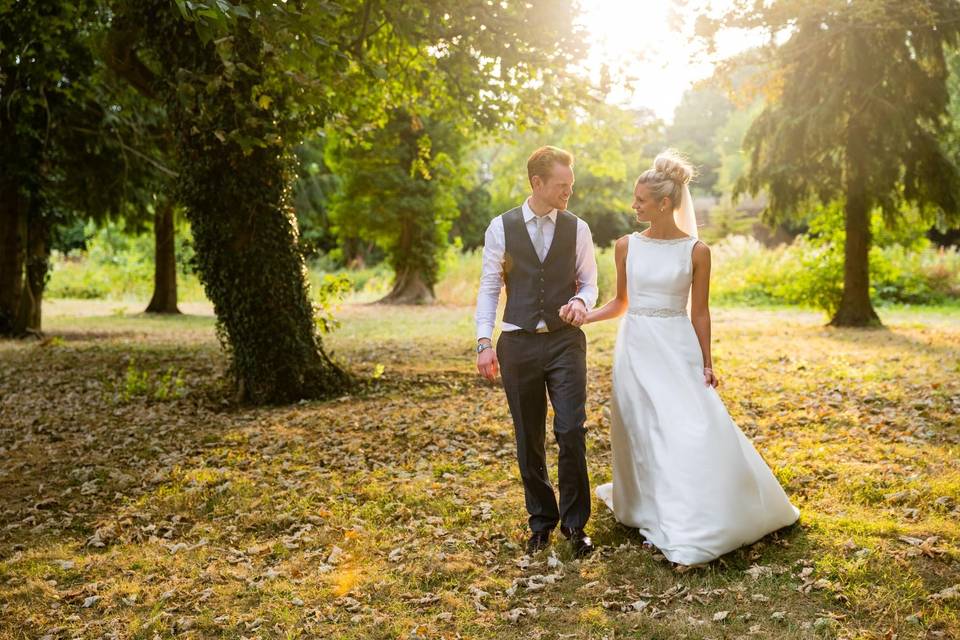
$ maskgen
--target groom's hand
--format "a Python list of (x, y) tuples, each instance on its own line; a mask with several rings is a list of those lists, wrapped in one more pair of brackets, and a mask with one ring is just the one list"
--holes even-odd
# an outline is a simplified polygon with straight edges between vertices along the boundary
[(580, 298), (575, 298), (561, 308), (559, 313), (562, 320), (576, 327), (580, 327), (585, 323), (587, 312), (584, 302)]
[(493, 348), (487, 348), (477, 355), (477, 369), (479, 374), (491, 382), (495, 381), (499, 370), (499, 365), (495, 349)]

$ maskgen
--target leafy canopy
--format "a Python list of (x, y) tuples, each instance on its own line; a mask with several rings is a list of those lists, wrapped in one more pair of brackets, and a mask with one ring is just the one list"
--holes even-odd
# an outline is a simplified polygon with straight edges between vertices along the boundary
[(907, 202), (920, 206), (928, 220), (938, 215), (955, 219), (960, 211), (957, 170), (938, 140), (944, 126), (948, 101), (945, 47), (956, 44), (960, 30), (960, 4), (952, 0), (865, 0), (852, 3), (842, 0), (777, 0), (757, 9), (757, 3), (741, 0), (718, 21), (701, 20), (701, 34), (712, 38), (721, 27), (765, 30), (770, 36), (770, 45), (757, 49), (750, 60), (739, 59), (736, 64), (761, 63), (764, 75), (761, 85), (767, 90), (767, 104), (751, 126), (743, 143), (750, 150), (751, 168), (737, 184), (737, 191), (768, 192), (770, 217), (776, 222), (800, 212), (813, 200), (828, 203), (845, 199), (853, 189), (863, 197), (866, 208), (879, 207), (889, 220), (897, 218)]

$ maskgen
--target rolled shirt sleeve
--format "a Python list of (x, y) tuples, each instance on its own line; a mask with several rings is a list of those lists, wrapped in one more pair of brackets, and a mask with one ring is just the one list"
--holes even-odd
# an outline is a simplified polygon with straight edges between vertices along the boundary
[(580, 298), (588, 311), (595, 307), (598, 296), (598, 288), (597, 284), (598, 272), (591, 232), (587, 223), (581, 219), (578, 219), (576, 250), (577, 292), (573, 298)]

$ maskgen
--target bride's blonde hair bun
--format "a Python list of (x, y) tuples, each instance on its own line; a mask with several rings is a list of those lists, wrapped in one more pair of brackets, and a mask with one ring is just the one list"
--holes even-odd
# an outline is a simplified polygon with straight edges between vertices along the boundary
[(682, 185), (689, 183), (695, 174), (695, 170), (693, 166), (684, 156), (674, 149), (667, 149), (657, 155), (654, 161), (654, 169), (659, 172), (663, 173), (675, 182)]
[(673, 149), (666, 149), (656, 156), (653, 167), (640, 175), (637, 180), (637, 184), (647, 184), (652, 195), (658, 200), (668, 196), (671, 200), (675, 209), (679, 208), (684, 185), (688, 184), (696, 175), (696, 171), (693, 165), (679, 152)]

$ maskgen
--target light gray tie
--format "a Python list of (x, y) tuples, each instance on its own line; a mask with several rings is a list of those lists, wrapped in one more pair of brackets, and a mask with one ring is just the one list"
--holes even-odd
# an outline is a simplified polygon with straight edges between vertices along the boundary
[(533, 237), (533, 245), (541, 262), (543, 262), (545, 255), (545, 244), (543, 230), (543, 226), (545, 223), (545, 216), (535, 216), (536, 226), (537, 227)]

